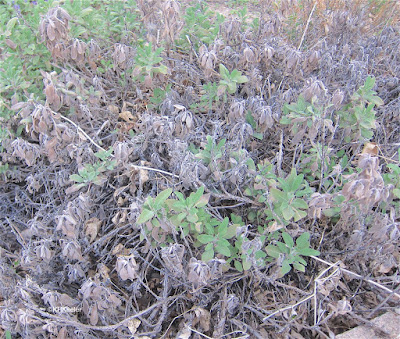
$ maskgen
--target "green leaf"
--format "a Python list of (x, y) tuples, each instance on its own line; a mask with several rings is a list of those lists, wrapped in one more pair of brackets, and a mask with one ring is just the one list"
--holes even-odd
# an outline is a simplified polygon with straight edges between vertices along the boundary
[(259, 259), (264, 258), (268, 255), (263, 251), (261, 250), (258, 250), (255, 254), (255, 259)]
[(215, 229), (213, 225), (211, 225), (208, 221), (206, 224), (205, 222), (205, 226), (204, 224), (206, 232), (211, 235), (215, 235), (214, 234)]
[(240, 272), (243, 272), (243, 267), (242, 265), (239, 261), (235, 260), (234, 263), (235, 268)]
[(400, 198), (400, 189), (399, 188), (395, 188), (394, 190), (393, 188), (393, 194), (398, 198)]
[(155, 199), (154, 198), (153, 206), (156, 210), (160, 209), (162, 205), (168, 198), (171, 194), (172, 192), (172, 188), (169, 188), (159, 193)]
[(307, 266), (307, 262), (302, 257), (298, 255), (297, 254), (294, 258), (294, 261), (292, 262), (297, 262), (303, 264), (301, 265)]
[(306, 232), (302, 234), (296, 239), (296, 247), (299, 248), (308, 248), (309, 246), (310, 233), (308, 232)]
[(147, 209), (143, 209), (142, 213), (140, 215), (137, 220), (137, 223), (140, 224), (144, 223), (152, 218), (155, 214), (153, 211)]
[(197, 236), (197, 240), (203, 244), (208, 244), (213, 242), (214, 240), (214, 236), (207, 234), (202, 234)]
[(211, 251), (209, 250), (213, 249), (214, 245), (213, 243), (208, 243), (205, 247), (205, 251)]
[(280, 271), (280, 275), (283, 276), (287, 274), (287, 273), (291, 271), (291, 267), (289, 263), (287, 262), (289, 261), (284, 260), (282, 263), (281, 269)]
[(364, 86), (361, 87), (365, 90), (372, 90), (375, 84), (375, 78), (373, 77), (368, 76), (365, 81), (365, 82)]
[(230, 94), (234, 94), (236, 91), (237, 87), (235, 82), (231, 82), (227, 84), (228, 89), (228, 93)]
[(271, 188), (270, 191), (271, 198), (273, 199), (273, 202), (279, 202), (277, 203), (287, 202), (287, 195), (283, 192), (275, 188)]
[(294, 268), (302, 272), (305, 272), (305, 266), (297, 262), (294, 262), (293, 265)]
[(243, 260), (243, 269), (247, 271), (248, 270), (250, 269), (252, 265), (251, 261), (245, 260)]
[(307, 209), (308, 209), (308, 204), (302, 199), (297, 198), (293, 200), (291, 204), (294, 208)]
[(255, 132), (253, 132), (252, 136), (257, 139), (259, 140), (263, 140), (263, 133)]
[(186, 203), (181, 201), (175, 201), (172, 205), (172, 209), (177, 212), (182, 212), (186, 210)]
[(227, 68), (222, 64), (219, 65), (219, 70), (221, 77), (225, 79), (229, 78), (229, 72)]
[(79, 182), (77, 183), (82, 183), (86, 181), (79, 175), (77, 174), (73, 174), (71, 175), (70, 175), (69, 179), (72, 181)]
[(207, 205), (210, 197), (210, 194), (203, 194), (198, 201), (199, 202), (196, 202), (194, 206), (200, 208), (201, 208)]
[(12, 33), (12, 31), (14, 27), (18, 21), (18, 17), (14, 17), (12, 18), (8, 21), (8, 22), (6, 26), (6, 31), (4, 35), (7, 37), (11, 35)]
[(295, 212), (291, 206), (287, 206), (284, 208), (282, 208), (282, 214), (285, 220), (289, 221), (295, 214)]
[(294, 221), (296, 222), (301, 219), (307, 216), (307, 213), (304, 211), (298, 210), (294, 210), (295, 214), (294, 212)]
[[(163, 65), (159, 65), (161, 66), (155, 68), (155, 71), (163, 74), (167, 74), (168, 73), (168, 69), (167, 66)], [(160, 61), (163, 59), (159, 58), (161, 59)]]
[(304, 179), (304, 174), (297, 175), (296, 172), (296, 171), (293, 167), (290, 180), (291, 183), (290, 188), (291, 191), (295, 191), (300, 188), (300, 186), (302, 183)]
[(250, 111), (249, 112), (248, 110), (245, 118), (247, 123), (250, 124), (254, 131), (257, 127), (257, 125), (255, 120)]
[(202, 261), (207, 262), (213, 259), (214, 257), (214, 250), (212, 249), (208, 251), (205, 251), (202, 255)]
[(231, 256), (231, 252), (228, 246), (226, 246), (218, 242), (217, 243), (215, 247), (216, 251), (221, 254), (227, 257), (229, 257)]
[(238, 226), (239, 225), (236, 224), (232, 225), (228, 227), (226, 232), (224, 236), (222, 236), (226, 239), (230, 239), (234, 237), (235, 235), (236, 237), (236, 231)]
[(254, 163), (253, 159), (249, 158), (250, 159), (247, 159), (245, 163), (246, 163), (247, 166), (250, 170), (255, 171), (256, 169), (255, 163)]
[(320, 255), (320, 252), (316, 250), (309, 248), (298, 248), (300, 249), (296, 249), (296, 252), (301, 255), (306, 256), (316, 256)]
[(287, 246), (287, 245), (283, 243), (278, 241), (277, 243), (276, 241), (276, 244), (278, 247), (281, 253), (288, 254), (289, 254), (290, 250)]
[(187, 220), (192, 223), (196, 223), (198, 221), (198, 217), (197, 214), (188, 214), (187, 216)]
[[(184, 203), (186, 202), (186, 200), (184, 196), (181, 192), (176, 191), (175, 193), (174, 191), (174, 193), (179, 200), (179, 202)], [(184, 206), (187, 204), (182, 205)]]
[(368, 101), (377, 106), (380, 106), (384, 104), (384, 101), (378, 96), (372, 96), (367, 99), (369, 99)]
[(217, 230), (217, 234), (221, 237), (225, 237), (223, 236), (227, 233), (227, 229), (228, 227), (229, 221), (228, 217), (225, 217), (218, 227)]
[(284, 241), (289, 248), (293, 248), (294, 247), (294, 243), (293, 239), (287, 232), (283, 232), (282, 235)]
[(244, 76), (242, 75), (235, 78), (235, 79), (237, 83), (244, 83), (248, 82), (248, 80), (247, 76)]
[(278, 247), (273, 245), (269, 245), (266, 247), (266, 251), (268, 255), (274, 258), (278, 258), (281, 253), (282, 253)]
[(192, 192), (188, 198), (187, 200), (188, 200), (190, 206), (194, 206), (200, 199), (202, 196), (204, 192), (204, 188), (202, 185), (196, 192)]
[(323, 214), (328, 217), (332, 217), (337, 216), (340, 212), (340, 208), (330, 208), (323, 210)]

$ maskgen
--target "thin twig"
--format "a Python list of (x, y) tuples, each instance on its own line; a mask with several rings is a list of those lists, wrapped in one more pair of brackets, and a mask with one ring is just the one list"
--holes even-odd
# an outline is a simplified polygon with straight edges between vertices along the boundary
[(179, 178), (179, 176), (169, 172), (162, 170), (149, 167), (145, 166), (136, 165), (132, 164), (129, 165), (135, 168), (147, 170), (157, 172), (171, 176), (177, 178)]
[(282, 168), (283, 150), (283, 138), (284, 140), (283, 130), (281, 130), (280, 137), (279, 152), (278, 150), (277, 157), (277, 169), (279, 177), (281, 177), (282, 178), (284, 174), (283, 173)]
[(188, 329), (193, 332), (194, 332), (207, 339), (213, 339), (213, 338), (208, 336), (204, 334), (189, 326), (188, 325)]
[[(373, 285), (390, 293), (400, 299), (400, 294), (396, 293), (390, 289), (372, 280), (368, 279), (366, 279), (362, 276), (358, 274), (348, 270), (340, 267), (340, 270), (346, 273), (356, 277), (365, 281)], [(334, 265), (324, 260), (314, 256), (310, 256), (310, 257), (327, 265)]]
[(311, 20), (311, 18), (316, 7), (316, 3), (314, 3), (314, 5), (310, 14), (307, 21), (305, 29), (302, 36), (301, 40), (297, 49), (298, 50), (300, 50), (302, 44), (304, 39), (309, 26), (309, 24)]
[(67, 121), (76, 127), (91, 143), (99, 149), (105, 151), (107, 151), (106, 150), (95, 142), (85, 131), (71, 120), (64, 116), (60, 114), (59, 116), (63, 119)]

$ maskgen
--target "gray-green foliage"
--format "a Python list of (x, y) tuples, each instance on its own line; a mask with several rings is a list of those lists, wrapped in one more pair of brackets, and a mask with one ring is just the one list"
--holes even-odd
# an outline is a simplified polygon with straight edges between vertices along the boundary
[(94, 155), (101, 160), (92, 164), (88, 164), (78, 169), (78, 174), (73, 174), (70, 176), (70, 180), (76, 182), (72, 187), (70, 191), (74, 191), (91, 184), (99, 185), (99, 186), (104, 184), (107, 178), (103, 173), (112, 170), (116, 165), (116, 161), (110, 159), (113, 149), (109, 149), (108, 151), (100, 151), (94, 154)]
[(297, 238), (295, 243), (292, 237), (286, 232), (282, 232), (282, 237), (284, 242), (277, 241), (273, 244), (267, 246), (266, 249), (267, 254), (276, 259), (280, 258), (281, 266), (280, 272), (280, 276), (284, 276), (286, 274), (291, 271), (292, 267), (302, 272), (305, 272), (305, 267), (307, 263), (301, 256), (318, 256), (320, 252), (311, 248), (310, 247), (310, 234), (307, 232), (304, 233)]
[(231, 72), (222, 64), (219, 65), (219, 70), (221, 78), (218, 88), (218, 94), (219, 96), (225, 94), (226, 92), (230, 94), (234, 94), (235, 93), (237, 89), (237, 85), (240, 84), (248, 82), (248, 78), (246, 76), (242, 75), (242, 72), (235, 69)]
[(221, 14), (212, 12), (208, 7), (200, 3), (196, 5), (187, 7), (184, 17), (185, 23), (180, 38), (177, 43), (180, 48), (189, 48), (192, 43), (196, 49), (203, 43), (208, 44), (206, 45), (213, 43), (215, 39), (218, 35), (220, 30), (220, 26), (223, 22), (224, 18)]
[[(193, 238), (195, 247), (201, 248), (201, 259), (206, 262), (218, 256), (225, 258), (228, 268), (232, 264), (239, 271), (248, 270), (254, 265), (260, 268), (265, 267), (266, 263), (276, 260), (281, 253), (285, 257), (282, 262), (282, 276), (290, 271), (291, 266), (303, 272), (307, 262), (300, 256), (319, 255), (318, 251), (312, 250), (309, 246), (309, 234), (304, 234), (297, 239), (295, 247), (291, 237), (286, 233), (282, 234), (285, 244), (271, 241), (277, 236), (271, 233), (268, 235), (260, 234), (250, 238), (244, 230), (245, 226), (241, 218), (233, 214), (220, 220), (211, 215), (206, 208), (210, 196), (204, 193), (204, 188), (200, 187), (196, 192), (192, 192), (186, 199), (181, 192), (174, 192), (175, 198), (171, 198), (173, 190), (169, 188), (162, 191), (154, 198), (149, 196), (146, 200), (137, 221), (142, 227), (141, 239), (149, 239), (154, 247), (165, 246), (169, 243), (177, 241), (178, 237), (182, 239), (189, 236)], [(288, 192), (296, 192), (301, 188), (302, 178), (292, 173), (288, 178)], [(263, 246), (267, 242), (271, 242), (263, 250)]]
[(136, 66), (133, 72), (134, 75), (139, 77), (141, 81), (145, 81), (146, 77), (153, 78), (154, 74), (161, 73), (166, 75), (168, 68), (160, 62), (164, 59), (160, 55), (164, 49), (160, 47), (153, 49), (152, 43), (150, 42), (142, 46), (138, 46), (137, 53), (135, 61), (136, 62)]
[(207, 165), (208, 165), (214, 161), (220, 159), (223, 155), (226, 139), (222, 139), (217, 143), (215, 143), (215, 142), (211, 136), (207, 136), (206, 139), (207, 139), (207, 143), (203, 148), (203, 150), (198, 151), (195, 157), (202, 160), (206, 166)]
[(376, 93), (373, 89), (375, 85), (375, 78), (371, 77), (367, 77), (363, 86), (362, 86), (353, 94), (349, 103), (343, 107), (344, 108), (337, 113), (340, 117), (340, 126), (346, 130), (346, 136), (345, 141), (370, 140), (373, 135), (373, 131), (376, 127), (375, 114), (375, 106), (383, 105), (383, 101)]
[(271, 199), (274, 205), (275, 212), (278, 216), (282, 216), (285, 221), (289, 221), (292, 219), (296, 222), (306, 216), (308, 207), (307, 203), (303, 198), (312, 193), (312, 191), (304, 179), (304, 175), (302, 174), (297, 175), (296, 171), (293, 167), (290, 174), (285, 179), (281, 178), (277, 178), (279, 184), (278, 188), (271, 187), (270, 191)]

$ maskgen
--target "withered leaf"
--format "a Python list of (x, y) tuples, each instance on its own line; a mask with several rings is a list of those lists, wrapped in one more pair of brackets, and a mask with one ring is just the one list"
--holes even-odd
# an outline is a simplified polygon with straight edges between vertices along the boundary
[(97, 306), (96, 304), (92, 306), (90, 314), (90, 324), (94, 326), (95, 325), (97, 324), (98, 320), (98, 311)]
[(369, 142), (365, 144), (361, 154), (369, 154), (373, 156), (379, 155), (378, 154), (379, 148), (375, 142)]
[(135, 260), (133, 255), (129, 256), (122, 256), (118, 257), (116, 264), (116, 270), (122, 280), (126, 280), (129, 279), (133, 281), (134, 280), (138, 277), (137, 272), (139, 268), (139, 267)]
[(55, 30), (54, 28), (50, 23), (47, 27), (47, 35), (50, 41), (54, 41), (55, 39)]
[(119, 114), (119, 118), (123, 119), (124, 121), (130, 123), (130, 122), (134, 122), (138, 119), (135, 119), (135, 118), (131, 112), (127, 111), (123, 111)]
[(4, 41), (8, 47), (12, 49), (13, 50), (14, 50), (18, 47), (17, 46), (13, 41), (9, 39), (5, 39)]
[(85, 235), (90, 237), (89, 242), (92, 243), (95, 239), (96, 238), (102, 222), (98, 218), (94, 217), (90, 219), (85, 223)]
[(126, 325), (131, 333), (131, 335), (134, 335), (136, 332), (141, 323), (141, 321), (140, 320), (135, 318), (128, 321)]

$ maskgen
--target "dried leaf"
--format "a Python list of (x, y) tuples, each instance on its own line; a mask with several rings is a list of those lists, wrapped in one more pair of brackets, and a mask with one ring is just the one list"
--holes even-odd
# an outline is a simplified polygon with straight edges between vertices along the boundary
[(98, 219), (98, 218), (94, 217), (90, 219), (85, 223), (85, 235), (90, 237), (89, 242), (92, 243), (95, 239), (96, 238), (102, 222)]
[(361, 153), (362, 154), (369, 154), (373, 156), (379, 155), (378, 154), (379, 148), (375, 142), (369, 142), (365, 144), (363, 149)]
[(55, 31), (52, 25), (50, 24), (48, 24), (47, 29), (47, 36), (50, 41), (54, 41), (55, 39)]
[(191, 335), (192, 331), (191, 330), (188, 326), (185, 326), (178, 334), (176, 337), (176, 339), (189, 339)]
[(119, 106), (113, 105), (108, 105), (107, 108), (112, 114), (118, 114), (120, 111), (118, 107)]
[(208, 332), (210, 328), (210, 324), (211, 316), (210, 312), (203, 308), (199, 307), (198, 307), (194, 310), (195, 316), (195, 317), (193, 320), (193, 326), (194, 326), (198, 323), (200, 323), (200, 325), (204, 331)]
[(129, 256), (122, 256), (118, 257), (116, 265), (116, 270), (122, 280), (126, 280), (129, 279), (133, 281), (134, 280), (138, 277), (137, 272), (139, 268), (139, 267), (135, 260), (133, 255)]
[(97, 324), (98, 320), (98, 311), (97, 306), (96, 304), (92, 306), (90, 314), (90, 324), (94, 326), (95, 325)]
[(136, 319), (133, 319), (129, 320), (126, 324), (128, 328), (131, 333), (131, 335), (134, 335), (136, 332), (141, 323), (141, 321), (140, 320), (135, 318)]
[(8, 47), (12, 49), (13, 50), (14, 50), (18, 47), (17, 46), (13, 41), (9, 39), (5, 39), (4, 41)]
[(129, 123), (134, 122), (138, 121), (137, 120), (133, 115), (131, 112), (127, 111), (123, 111), (119, 114), (119, 118), (123, 119), (124, 121)]

